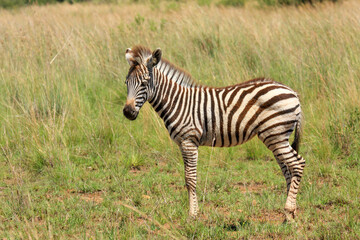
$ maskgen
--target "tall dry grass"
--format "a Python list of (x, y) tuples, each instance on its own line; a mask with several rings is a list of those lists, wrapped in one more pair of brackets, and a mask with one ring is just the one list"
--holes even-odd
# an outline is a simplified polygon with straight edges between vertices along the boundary
[[(344, 236), (351, 238), (358, 236), (359, 226), (348, 208), (359, 208), (358, 176), (360, 149), (360, 4), (356, 1), (345, 1), (340, 4), (325, 4), (314, 7), (258, 8), (250, 6), (244, 8), (202, 7), (193, 2), (183, 3), (155, 3), (124, 5), (60, 4), (40, 7), (34, 6), (13, 10), (0, 10), (0, 143), (1, 147), (0, 220), (5, 237), (61, 238), (87, 236), (94, 232), (100, 237), (118, 236), (141, 237), (156, 233), (156, 225), (140, 230), (133, 221), (131, 211), (125, 209), (120, 215), (112, 204), (120, 200), (141, 208), (142, 196), (152, 190), (154, 203), (141, 209), (164, 224), (174, 222), (182, 223), (186, 220), (185, 195), (179, 200), (170, 197), (182, 191), (168, 192), (171, 175), (181, 185), (182, 165), (177, 147), (172, 144), (161, 122), (149, 105), (144, 106), (137, 121), (130, 123), (121, 115), (126, 96), (124, 81), (128, 68), (124, 55), (125, 48), (141, 43), (152, 48), (161, 47), (166, 58), (189, 71), (199, 83), (215, 86), (229, 85), (259, 76), (270, 77), (295, 89), (300, 95), (306, 122), (302, 152), (308, 163), (299, 202), (303, 216), (300, 220), (301, 229), (313, 228), (313, 233), (297, 233), (291, 228), (242, 222), (240, 237), (262, 237), (277, 233), (279, 237), (297, 236), (314, 238)], [(280, 175), (268, 173), (258, 177), (257, 172), (268, 171), (266, 166), (256, 161), (272, 155), (257, 141), (239, 148), (201, 150), (199, 168), (199, 194), (213, 203), (235, 207), (235, 197), (226, 198), (224, 182), (230, 184), (239, 177), (232, 166), (249, 174), (242, 177), (273, 186), (283, 183)], [(176, 226), (175, 236), (226, 237), (221, 229), (233, 229), (232, 225), (222, 226), (221, 212), (206, 217), (216, 220), (208, 224), (221, 225), (220, 229), (208, 227), (206, 221), (195, 224), (195, 228)], [(256, 200), (268, 205), (257, 208), (245, 205), (246, 213), (233, 209), (233, 216), (282, 207), (270, 190), (265, 196), (261, 195)], [(86, 204), (86, 211), (81, 211), (81, 194), (94, 193), (98, 191), (106, 193), (100, 205)], [(313, 216), (316, 206), (331, 202), (337, 207), (331, 214), (324, 208), (324, 219)], [(155, 210), (162, 198), (173, 202), (162, 210)], [(215, 165), (227, 170), (212, 173), (214, 181), (207, 174)], [(143, 169), (147, 177), (134, 175), (129, 170)], [(253, 159), (256, 164), (252, 162), (239, 163), (238, 159)], [(161, 181), (162, 188), (155, 191), (152, 186)], [(66, 217), (57, 214), (56, 209), (67, 213)], [(114, 227), (120, 220), (122, 228)], [(79, 193), (80, 197), (72, 196), (72, 192)], [(100, 229), (114, 229), (107, 232)], [(173, 221), (163, 216), (170, 216)]]

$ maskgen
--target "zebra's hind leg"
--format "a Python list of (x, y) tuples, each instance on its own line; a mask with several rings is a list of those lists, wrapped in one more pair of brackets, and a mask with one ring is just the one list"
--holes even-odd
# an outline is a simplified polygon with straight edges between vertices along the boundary
[(290, 145), (288, 141), (284, 141), (274, 144), (268, 144), (269, 149), (273, 151), (274, 155), (282, 169), (284, 175), (287, 183), (287, 197), (285, 207), (285, 213), (286, 221), (293, 222), (295, 217), (296, 211), (296, 199), (300, 183), (305, 165), (305, 161)]
[(196, 192), (196, 188), (197, 172), (196, 173), (198, 154), (198, 146), (193, 142), (189, 140), (190, 141), (185, 141), (180, 144), (180, 148), (183, 158), (185, 170), (185, 180), (189, 198), (189, 215), (195, 218), (198, 212), (198, 204)]
[(279, 157), (284, 154), (282, 150), (285, 148), (286, 148), (289, 146), (285, 146), (284, 148), (282, 147), (273, 150), (273, 152), (274, 156), (281, 170), (286, 181), (287, 189), (287, 195), (288, 195), (290, 187), (291, 182), (291, 178), (292, 178), (291, 174), (288, 168), (285, 163), (283, 163), (281, 159)]

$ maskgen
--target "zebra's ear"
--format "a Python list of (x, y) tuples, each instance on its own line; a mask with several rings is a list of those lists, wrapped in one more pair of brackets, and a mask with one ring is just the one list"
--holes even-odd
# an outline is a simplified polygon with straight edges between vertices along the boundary
[(153, 52), (151, 57), (148, 63), (149, 66), (152, 67), (156, 66), (160, 61), (161, 60), (162, 52), (160, 48), (157, 49)]
[(135, 59), (133, 57), (131, 50), (131, 48), (127, 48), (125, 53), (125, 57), (131, 67), (132, 66), (135, 64)]
[(132, 52), (131, 48), (127, 48), (129, 49), (126, 49), (125, 55), (126, 59), (128, 62), (130, 66), (135, 66), (133, 65), (141, 64), (142, 62), (140, 57), (134, 57)]

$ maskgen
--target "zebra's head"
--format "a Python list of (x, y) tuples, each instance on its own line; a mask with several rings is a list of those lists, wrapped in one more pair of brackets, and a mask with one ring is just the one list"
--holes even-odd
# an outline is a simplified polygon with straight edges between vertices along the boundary
[(142, 47), (135, 47), (133, 50), (129, 48), (126, 51), (125, 56), (130, 66), (130, 68), (126, 78), (127, 92), (127, 100), (125, 105), (123, 111), (124, 116), (130, 120), (135, 120), (137, 117), (140, 110), (143, 105), (149, 98), (153, 93), (153, 75), (152, 73), (153, 69), (158, 63), (161, 59), (162, 53), (160, 49), (157, 49), (153, 52), (144, 52)]

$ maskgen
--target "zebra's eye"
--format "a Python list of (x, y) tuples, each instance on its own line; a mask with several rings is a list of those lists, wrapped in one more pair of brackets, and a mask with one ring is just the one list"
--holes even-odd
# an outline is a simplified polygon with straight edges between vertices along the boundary
[(148, 73), (145, 73), (143, 76), (142, 81), (142, 85), (147, 85), (149, 80), (150, 80), (150, 77)]
[(148, 80), (144, 78), (142, 81), (142, 85), (146, 86), (148, 84)]

